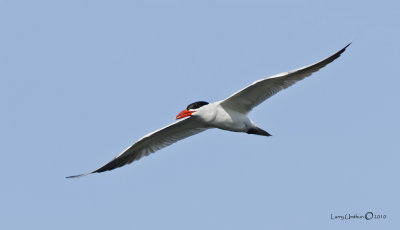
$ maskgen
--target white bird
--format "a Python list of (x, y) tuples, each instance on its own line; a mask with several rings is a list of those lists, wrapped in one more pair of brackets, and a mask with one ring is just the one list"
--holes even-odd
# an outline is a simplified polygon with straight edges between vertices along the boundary
[(159, 150), (187, 137), (194, 135), (211, 128), (218, 128), (224, 130), (266, 136), (271, 136), (268, 132), (256, 126), (257, 125), (246, 116), (253, 108), (261, 103), (268, 98), (280, 91), (307, 77), (333, 61), (339, 57), (351, 43), (350, 43), (342, 49), (328, 58), (311, 65), (287, 72), (282, 73), (263, 79), (257, 81), (243, 89), (235, 93), (226, 99), (212, 103), (202, 101), (194, 102), (176, 116), (177, 122), (146, 135), (140, 139), (109, 162), (98, 169), (88, 173), (66, 177), (69, 178), (74, 178), (83, 176), (94, 173), (99, 173), (121, 167)]

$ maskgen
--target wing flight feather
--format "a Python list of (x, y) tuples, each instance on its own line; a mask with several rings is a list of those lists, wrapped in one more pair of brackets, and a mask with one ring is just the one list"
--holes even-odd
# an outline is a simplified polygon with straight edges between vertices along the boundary
[(145, 136), (140, 139), (135, 143), (131, 146), (118, 155), (108, 163), (98, 169), (88, 173), (74, 176), (70, 176), (66, 178), (75, 178), (84, 176), (90, 174), (94, 173), (98, 173), (114, 169), (131, 163), (141, 158), (157, 151), (174, 143), (178, 141), (199, 133), (208, 129), (195, 117), (188, 117), (188, 118), (180, 120), (170, 125), (160, 129)]
[(237, 92), (226, 99), (221, 103), (221, 105), (230, 109), (235, 110), (239, 112), (247, 114), (249, 112), (255, 107), (264, 101), (278, 92), (289, 87), (299, 81), (309, 76), (320, 69), (332, 62), (340, 56), (346, 49), (351, 43), (350, 43), (342, 49), (331, 56), (323, 60), (308, 66), (303, 67), (298, 69), (287, 72), (282, 73), (263, 79), (257, 81), (245, 88)]

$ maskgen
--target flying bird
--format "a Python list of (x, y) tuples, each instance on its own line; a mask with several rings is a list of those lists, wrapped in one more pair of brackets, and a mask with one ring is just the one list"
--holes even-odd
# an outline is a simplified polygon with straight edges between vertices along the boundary
[(314, 64), (290, 71), (274, 75), (264, 79), (259, 80), (223, 100), (211, 103), (203, 101), (198, 101), (189, 105), (176, 116), (177, 121), (165, 127), (146, 135), (103, 166), (91, 172), (74, 176), (70, 176), (66, 178), (75, 178), (94, 173), (98, 173), (115, 169), (131, 163), (187, 137), (194, 135), (211, 128), (218, 128), (224, 130), (264, 136), (272, 136), (267, 132), (259, 127), (247, 117), (247, 114), (255, 107), (278, 92), (309, 76), (333, 61), (341, 55), (351, 43), (331, 56)]

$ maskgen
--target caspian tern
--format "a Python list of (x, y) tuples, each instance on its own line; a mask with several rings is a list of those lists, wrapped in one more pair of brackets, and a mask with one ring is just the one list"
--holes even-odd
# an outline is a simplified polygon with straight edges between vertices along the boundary
[(339, 57), (351, 43), (350, 43), (342, 49), (328, 58), (311, 65), (287, 72), (282, 73), (263, 79), (257, 81), (243, 89), (235, 93), (226, 99), (212, 103), (202, 101), (194, 102), (176, 116), (177, 122), (144, 136), (105, 165), (91, 172), (74, 176), (70, 176), (66, 178), (74, 178), (83, 176), (94, 173), (99, 173), (121, 167), (159, 150), (187, 137), (194, 135), (211, 128), (218, 128), (224, 130), (266, 136), (271, 136), (268, 132), (260, 128), (246, 116), (252, 109), (273, 95), (316, 72)]

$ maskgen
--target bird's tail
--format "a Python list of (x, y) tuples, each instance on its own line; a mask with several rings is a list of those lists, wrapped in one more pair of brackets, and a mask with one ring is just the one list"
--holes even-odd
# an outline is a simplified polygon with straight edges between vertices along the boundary
[(249, 134), (253, 134), (265, 136), (273, 136), (266, 131), (262, 129), (257, 127), (253, 127), (253, 128), (248, 129), (247, 133)]

